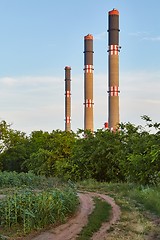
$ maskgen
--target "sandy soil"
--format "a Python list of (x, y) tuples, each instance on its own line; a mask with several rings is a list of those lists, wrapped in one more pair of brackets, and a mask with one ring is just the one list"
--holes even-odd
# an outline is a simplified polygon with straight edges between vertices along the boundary
[(117, 206), (112, 198), (103, 194), (93, 193), (79, 193), (80, 202), (80, 206), (78, 211), (77, 214), (66, 223), (57, 227), (46, 232), (44, 232), (37, 236), (33, 238), (26, 238), (29, 240), (76, 240), (77, 235), (79, 234), (82, 229), (87, 223), (89, 214), (92, 212), (94, 207), (93, 202), (93, 196), (97, 196), (103, 199), (109, 203), (112, 207), (112, 214), (111, 218), (109, 222), (103, 224), (99, 231), (95, 233), (92, 239), (95, 240), (101, 239), (101, 240), (105, 239), (106, 235), (107, 235), (107, 231), (120, 217), (120, 210), (118, 206)]

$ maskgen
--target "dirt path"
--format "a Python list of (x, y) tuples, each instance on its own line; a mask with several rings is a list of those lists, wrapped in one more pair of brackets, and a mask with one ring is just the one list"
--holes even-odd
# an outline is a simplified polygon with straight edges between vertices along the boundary
[(113, 224), (115, 224), (120, 218), (120, 212), (121, 214), (119, 206), (115, 203), (114, 199), (108, 196), (103, 194), (93, 193), (91, 194), (93, 194), (100, 197), (111, 205), (112, 209), (112, 215), (110, 221), (103, 224), (101, 228), (100, 228), (98, 232), (97, 232), (93, 235), (92, 240), (96, 240), (101, 239), (101, 240), (106, 239), (107, 233), (107, 232)]
[(26, 238), (29, 240), (29, 239), (34, 240), (65, 240), (76, 240), (77, 235), (79, 234), (82, 229), (87, 223), (89, 214), (92, 212), (94, 207), (93, 202), (93, 197), (95, 196), (100, 197), (109, 203), (112, 207), (112, 216), (109, 222), (103, 224), (99, 231), (95, 233), (92, 239), (95, 240), (99, 239), (103, 240), (106, 236), (106, 232), (111, 226), (113, 224), (118, 220), (119, 220), (120, 214), (120, 210), (118, 206), (117, 206), (112, 198), (103, 194), (93, 193), (79, 193), (80, 203), (80, 205), (79, 210), (74, 218), (72, 218), (66, 223), (48, 231), (40, 234), (39, 236), (32, 238)]

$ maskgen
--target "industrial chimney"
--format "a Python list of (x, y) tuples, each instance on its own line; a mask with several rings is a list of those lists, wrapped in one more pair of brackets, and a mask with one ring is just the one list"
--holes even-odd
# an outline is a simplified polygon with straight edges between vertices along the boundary
[(71, 67), (67, 66), (65, 68), (65, 131), (70, 131), (71, 129), (71, 85), (70, 87), (71, 79)]
[(94, 130), (93, 123), (93, 83), (93, 43), (93, 36), (90, 34), (88, 34), (88, 35), (84, 37), (84, 130), (88, 130), (92, 131)]
[(119, 53), (120, 49), (119, 44), (119, 14), (118, 10), (114, 9), (110, 11), (109, 12), (109, 17), (108, 15), (109, 20), (108, 39), (108, 84), (109, 103), (108, 114), (108, 125), (109, 129), (115, 131), (117, 128), (118, 123), (119, 125)]

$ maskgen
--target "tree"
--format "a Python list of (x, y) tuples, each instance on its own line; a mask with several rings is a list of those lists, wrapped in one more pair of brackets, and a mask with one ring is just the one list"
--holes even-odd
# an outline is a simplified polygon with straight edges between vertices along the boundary
[[(25, 133), (15, 130), (12, 129), (10, 124), (8, 124), (4, 121), (1, 121), (0, 124), (0, 160), (1, 170), (13, 171), (17, 171), (18, 172), (22, 171), (22, 167), (23, 162), (24, 162), (27, 157), (27, 147), (26, 147), (28, 140)], [(23, 170), (27, 170), (25, 169), (23, 169)]]
[(58, 165), (58, 162), (65, 160), (69, 158), (71, 154), (71, 150), (74, 144), (75, 140), (75, 135), (73, 132), (69, 132), (57, 130), (56, 131), (52, 131), (50, 134), (42, 131), (31, 134), (30, 142), (30, 146), (29, 148), (31, 149), (30, 154), (30, 158), (26, 161), (26, 165), (30, 171), (31, 170), (37, 174), (43, 174), (47, 176), (52, 176), (56, 174), (57, 174), (55, 165), (59, 166)]

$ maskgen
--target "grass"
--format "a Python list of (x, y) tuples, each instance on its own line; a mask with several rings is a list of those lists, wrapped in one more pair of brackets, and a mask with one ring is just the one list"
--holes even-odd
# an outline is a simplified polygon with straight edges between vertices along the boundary
[(94, 200), (95, 207), (93, 212), (89, 215), (88, 223), (82, 230), (77, 239), (78, 240), (88, 240), (92, 237), (93, 233), (97, 232), (101, 226), (103, 222), (105, 222), (109, 220), (111, 212), (111, 206), (106, 202), (99, 198), (95, 197)]
[(63, 183), (60, 179), (56, 178), (47, 178), (44, 176), (37, 176), (31, 172), (26, 173), (22, 172), (21, 173), (13, 172), (5, 172), (7, 171), (1, 172), (0, 170), (0, 191), (2, 194), (3, 189), (12, 188), (22, 188), (27, 187), (31, 189), (36, 189), (34, 188), (43, 189), (60, 186), (64, 185), (64, 180)]
[(77, 187), (83, 190), (93, 191), (106, 192), (111, 196), (116, 197), (116, 195), (117, 195), (122, 198), (124, 197), (137, 202), (138, 203), (142, 204), (145, 210), (148, 210), (160, 217), (160, 186), (139, 186), (135, 184), (131, 183), (108, 183), (102, 182), (104, 183), (95, 182), (97, 181), (90, 179), (92, 180), (86, 180), (77, 184)]
[(36, 193), (29, 191), (24, 191), (20, 193), (18, 192), (13, 195), (8, 195), (5, 199), (0, 201), (0, 226), (10, 229), (16, 226), (22, 229), (24, 234), (28, 233), (34, 229), (40, 229), (48, 225), (53, 224), (60, 223), (64, 221), (67, 215), (73, 213), (76, 209), (78, 203), (78, 199), (76, 194), (71, 188), (66, 188), (66, 190), (62, 190), (56, 189), (48, 191), (44, 191)]
[[(120, 206), (121, 210), (121, 217), (120, 221), (115, 224), (112, 228), (111, 227), (107, 236), (107, 240), (115, 240), (119, 239), (124, 240), (144, 240), (150, 233), (153, 237), (148, 239), (155, 239), (153, 240), (160, 239), (155, 236), (160, 236), (160, 231), (159, 226), (155, 223), (155, 219), (159, 219), (160, 197), (160, 186), (145, 186), (147, 187), (142, 186), (138, 186), (134, 184), (130, 183), (104, 183), (106, 182), (101, 183), (94, 181), (96, 180), (86, 180), (77, 184), (77, 187), (82, 190), (89, 191), (93, 191), (101, 193), (106, 194), (113, 197), (118, 205)], [(149, 214), (148, 209), (150, 212)]]
[[(71, 183), (67, 184), (57, 179), (48, 179), (44, 177), (36, 176), (31, 173), (26, 174), (24, 173), (19, 174), (15, 173), (0, 173), (0, 193), (8, 195), (7, 196), (6, 200), (0, 200), (0, 239), (4, 239), (3, 236), (12, 236), (14, 240), (16, 237), (35, 229), (43, 228), (43, 226), (47, 226), (51, 223), (63, 222), (66, 216), (76, 210), (77, 202), (76, 187)], [(93, 180), (87, 180), (76, 184), (77, 188), (81, 190), (92, 191), (106, 194), (113, 197), (118, 205), (120, 206), (122, 212), (120, 221), (111, 228), (107, 237), (108, 240), (113, 240), (122, 239), (143, 240), (151, 232), (155, 236), (160, 236), (160, 230), (153, 222), (151, 217), (145, 214), (147, 209), (158, 217), (160, 217), (160, 186), (153, 187), (151, 186), (140, 186), (130, 183), (100, 183)], [(107, 218), (111, 214), (108, 212), (107, 216), (103, 206), (102, 214), (98, 215), (90, 215), (88, 225), (83, 230), (79, 236), (78, 240), (87, 240), (98, 230), (103, 222), (107, 221), (107, 219), (100, 219), (104, 213)], [(94, 200), (95, 202), (95, 209), (94, 214), (99, 205), (104, 204), (104, 202), (98, 198)], [(39, 223), (35, 223), (35, 219), (38, 219)], [(52, 216), (49, 221), (48, 216)], [(99, 209), (97, 214), (101, 212)], [(151, 238), (155, 240), (159, 238)], [(55, 212), (58, 218), (55, 217)], [(57, 208), (54, 204), (57, 204)], [(70, 191), (72, 192), (70, 196)]]
[(5, 236), (13, 236), (15, 240), (16, 237), (25, 234), (29, 233), (33, 230), (38, 230), (46, 227), (52, 224), (56, 224), (64, 222), (64, 220), (75, 212), (79, 203), (77, 193), (75, 188), (72, 183), (65, 183), (58, 179), (52, 178), (47, 179), (43, 176), (36, 176), (31, 173), (14, 173), (0, 172), (0, 186), (1, 184), (0, 194), (4, 194), (7, 196), (5, 198), (0, 200), (0, 240)]
[(130, 197), (131, 197), (141, 204), (142, 204), (145, 209), (148, 210), (153, 213), (160, 217), (160, 188), (158, 187), (154, 188), (148, 187), (143, 188), (141, 187), (140, 189), (136, 189), (132, 192), (130, 192)]

